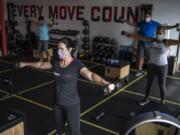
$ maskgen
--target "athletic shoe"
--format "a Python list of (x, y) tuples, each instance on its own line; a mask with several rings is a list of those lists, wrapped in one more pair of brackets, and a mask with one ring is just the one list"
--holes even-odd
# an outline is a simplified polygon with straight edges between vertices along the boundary
[(145, 73), (143, 71), (139, 71), (136, 73), (136, 77), (139, 77), (143, 75)]
[(164, 99), (162, 102), (161, 100), (161, 104), (164, 105), (165, 103)]
[(143, 100), (139, 102), (140, 106), (144, 106), (150, 102), (150, 99), (148, 98), (144, 98)]

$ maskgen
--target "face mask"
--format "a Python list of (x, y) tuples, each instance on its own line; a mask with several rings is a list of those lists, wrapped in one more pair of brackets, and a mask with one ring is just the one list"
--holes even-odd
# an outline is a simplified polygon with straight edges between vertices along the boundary
[(145, 18), (146, 23), (147, 22), (150, 22), (151, 18), (149, 17)]
[(157, 40), (160, 41), (164, 40), (164, 35), (160, 34), (157, 35)]
[(58, 53), (59, 59), (63, 60), (68, 56), (69, 52), (68, 51), (64, 51), (60, 49), (59, 48)]

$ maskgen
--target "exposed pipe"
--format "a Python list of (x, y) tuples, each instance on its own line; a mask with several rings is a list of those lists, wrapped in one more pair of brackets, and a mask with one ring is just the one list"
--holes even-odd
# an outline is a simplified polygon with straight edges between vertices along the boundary
[(3, 0), (0, 0), (0, 23), (1, 31), (0, 29), (1, 36), (0, 34), (1, 38), (1, 44), (2, 54), (3, 56), (7, 56), (8, 55), (7, 44), (7, 39), (5, 25), (4, 17), (4, 13), (3, 4), (4, 6)]

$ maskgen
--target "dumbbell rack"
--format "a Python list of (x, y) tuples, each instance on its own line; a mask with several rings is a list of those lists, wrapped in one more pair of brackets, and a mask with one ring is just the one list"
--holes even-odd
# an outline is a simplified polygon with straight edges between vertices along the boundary
[(92, 54), (94, 61), (98, 62), (107, 63), (107, 60), (110, 59), (116, 59), (117, 57), (117, 43), (113, 44), (109, 43), (105, 43), (97, 41), (94, 41), (93, 39), (92, 46)]
[(133, 47), (132, 46), (122, 45), (118, 45), (118, 50), (117, 48), (118, 52), (118, 56), (119, 60), (124, 60), (132, 62), (133, 55), (134, 51), (133, 53)]
[(90, 45), (90, 35), (89, 30), (90, 32), (89, 23), (87, 20), (83, 20), (83, 24), (84, 28), (82, 34), (83, 32), (84, 36), (82, 39), (82, 43), (83, 42), (82, 46), (84, 57), (85, 58), (89, 59), (91, 57), (91, 53), (92, 51)]
[(79, 48), (80, 36), (80, 32), (76, 30), (65, 30), (53, 29), (49, 31), (50, 37), (50, 42), (49, 40), (50, 44), (49, 42), (50, 46), (52, 46), (54, 48), (58, 47), (57, 46), (58, 40), (63, 37), (70, 37), (73, 41), (74, 39), (74, 43), (78, 46), (76, 46), (76, 51), (74, 55), (76, 58), (77, 56), (77, 55)]

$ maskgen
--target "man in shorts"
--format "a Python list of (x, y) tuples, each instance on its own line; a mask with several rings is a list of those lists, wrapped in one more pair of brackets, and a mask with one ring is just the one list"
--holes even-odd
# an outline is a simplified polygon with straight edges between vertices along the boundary
[[(174, 28), (178, 28), (179, 26), (179, 24), (177, 24), (170, 26), (164, 26), (162, 25), (158, 22), (151, 19), (151, 13), (147, 13), (145, 14), (145, 18), (144, 20), (137, 23), (131, 22), (127, 20), (123, 19), (120, 21), (127, 23), (128, 25), (136, 27), (138, 31), (138, 34), (142, 36), (152, 38), (156, 37), (156, 31), (158, 27), (160, 27), (165, 30)], [(136, 64), (138, 71), (139, 72), (135, 75), (138, 77), (142, 75), (143, 74), (142, 70), (144, 63), (144, 59), (147, 58), (148, 60), (148, 52), (146, 48), (145, 50), (145, 46), (150, 45), (151, 43), (143, 41), (138, 41), (137, 48), (137, 60)]]

